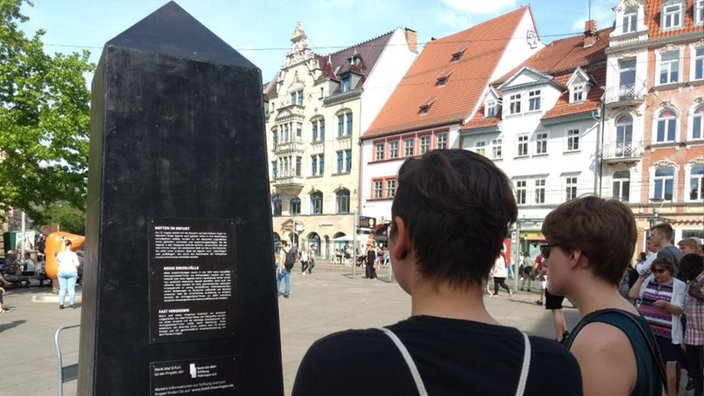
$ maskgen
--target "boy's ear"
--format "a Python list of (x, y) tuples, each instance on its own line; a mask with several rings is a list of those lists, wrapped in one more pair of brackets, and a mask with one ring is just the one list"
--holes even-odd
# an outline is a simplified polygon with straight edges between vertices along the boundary
[(395, 260), (402, 260), (406, 258), (411, 246), (408, 231), (406, 227), (405, 222), (400, 216), (396, 216), (393, 220), (395, 229), (394, 232), (394, 244), (393, 248), (389, 252)]

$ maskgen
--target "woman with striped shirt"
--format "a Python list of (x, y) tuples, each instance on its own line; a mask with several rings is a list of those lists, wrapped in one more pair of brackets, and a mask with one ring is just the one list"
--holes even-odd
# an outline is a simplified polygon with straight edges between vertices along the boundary
[(673, 262), (668, 258), (660, 258), (653, 261), (649, 271), (641, 275), (631, 289), (629, 295), (632, 299), (640, 299), (639, 310), (641, 314), (648, 322), (657, 342), (664, 363), (671, 361), (677, 361), (685, 368), (685, 361), (681, 346), (683, 334), (682, 324), (680, 316), (683, 312), (685, 292), (685, 283), (675, 278), (677, 270)]

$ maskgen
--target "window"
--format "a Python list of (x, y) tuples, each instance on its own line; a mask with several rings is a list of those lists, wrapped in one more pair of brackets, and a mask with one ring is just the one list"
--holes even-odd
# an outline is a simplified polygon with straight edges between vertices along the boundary
[(681, 27), (682, 23), (682, 5), (678, 3), (676, 4), (665, 5), (662, 10), (662, 20), (661, 25), (663, 29), (669, 29)]
[(336, 152), (337, 158), (337, 173), (346, 173), (351, 171), (352, 160), (351, 149), (346, 150), (341, 150)]
[(521, 113), (521, 94), (513, 94), (515, 95), (510, 95), (509, 100), (509, 114), (517, 114)]
[(342, 173), (344, 168), (344, 151), (338, 151), (336, 152), (337, 156), (337, 173)]
[(614, 172), (613, 177), (613, 189), (612, 194), (613, 198), (625, 202), (629, 202), (630, 178), (630, 172), (626, 170), (627, 171), (618, 171)]
[(299, 105), (303, 105), (303, 91), (301, 90), (297, 92), (297, 98), (296, 103)]
[(389, 142), (389, 158), (394, 159), (394, 158), (398, 158), (399, 152), (399, 148), (398, 147), (399, 143), (398, 139), (393, 141)]
[(653, 199), (661, 199), (667, 201), (672, 201), (673, 197), (674, 172), (674, 168), (658, 168), (655, 170), (654, 183)]
[(660, 53), (660, 60), (658, 66), (659, 72), (659, 76), (657, 81), (661, 84), (669, 84), (678, 82), (679, 66), (679, 50), (671, 51)]
[(345, 153), (345, 172), (349, 172), (351, 171), (352, 163), (352, 150), (350, 149), (344, 151)]
[(343, 189), (336, 193), (336, 214), (348, 214), (350, 206), (350, 191), (347, 189)]
[(660, 112), (657, 123), (657, 130), (656, 141), (657, 143), (672, 142), (675, 140), (676, 124), (677, 119), (675, 113), (670, 110), (664, 110)]
[[(692, 80), (700, 80), (704, 79), (704, 47), (699, 48), (692, 48), (692, 52), (694, 53), (693, 60), (693, 64), (692, 71), (693, 75)], [(701, 1), (704, 3), (704, 0)]]
[(495, 159), (501, 159), (502, 157), (502, 139), (496, 139), (492, 141), (492, 158)]
[(572, 94), (570, 100), (571, 103), (575, 103), (584, 101), (586, 99), (585, 90), (585, 86), (584, 84), (580, 84), (572, 87)]
[(576, 198), (577, 196), (577, 177), (566, 177), (565, 180), (565, 189), (566, 187), (565, 193), (566, 191), (565, 199), (568, 201)]
[(546, 132), (536, 133), (536, 154), (547, 154), (547, 152), (548, 134)]
[(441, 150), (449, 148), (447, 146), (447, 133), (438, 133), (437, 136), (437, 149), (441, 149)]
[(430, 145), (430, 135), (425, 135), (420, 137), (420, 155), (424, 154), (429, 151)]
[(290, 201), (290, 214), (293, 215), (299, 215), (301, 212), (301, 202), (300, 198), (296, 197)]
[(483, 156), (486, 156), (486, 142), (484, 141), (477, 141), (475, 145), (475, 152)]
[(519, 205), (526, 204), (527, 200), (527, 181), (525, 180), (516, 180), (516, 203)]
[(619, 100), (627, 100), (636, 98), (636, 89), (635, 85), (636, 71), (636, 60), (619, 61)]
[(395, 196), (396, 186), (396, 180), (394, 179), (388, 179), (390, 180), (386, 180), (386, 197), (388, 198), (392, 198)]
[(695, 4), (693, 8), (694, 16), (693, 20), (695, 25), (704, 24), (704, 0), (696, 0)]
[(276, 149), (279, 140), (278, 137), (277, 129), (275, 127), (272, 131), (272, 140), (274, 149)]
[(532, 90), (534, 91), (529, 91), (528, 98), (529, 111), (537, 111), (541, 109), (541, 91), (539, 90)]
[(704, 200), (704, 166), (694, 166), (691, 171), (688, 189), (690, 191), (689, 196), (690, 200)]
[(518, 136), (518, 145), (517, 150), (518, 156), (527, 156), (528, 154), (528, 138), (527, 134), (522, 136)]
[(347, 74), (341, 77), (341, 89), (342, 93), (350, 91), (351, 87), (350, 74)]
[(311, 176), (319, 176), (323, 175), (324, 165), (324, 155), (322, 154), (311, 155)]
[(487, 101), (485, 105), (485, 117), (495, 117), (497, 113), (497, 104), (496, 100), (491, 100)]
[(633, 118), (628, 114), (617, 119), (616, 124), (616, 149), (614, 153), (616, 157), (630, 156), (632, 144)]
[(545, 202), (545, 192), (546, 180), (544, 179), (536, 179), (535, 182), (535, 203), (538, 204), (544, 204)]
[(323, 196), (322, 192), (318, 191), (317, 191), (310, 194), (311, 206), (311, 214), (314, 215), (319, 215), (323, 213)]
[(346, 113), (346, 134), (349, 136), (351, 136), (353, 131), (353, 115), (350, 111), (349, 113)]
[(272, 179), (274, 180), (278, 178), (278, 165), (277, 161), (273, 161), (271, 162), (272, 168)]
[(384, 152), (385, 146), (384, 142), (378, 142), (380, 143), (375, 143), (375, 160), (378, 161), (384, 160)]
[(414, 156), (414, 149), (415, 137), (407, 137), (409, 138), (404, 138), (404, 156), (406, 157), (410, 157)]
[(637, 17), (637, 9), (633, 8), (626, 8), (623, 15), (622, 33), (630, 33), (636, 31)]
[(319, 118), (311, 121), (312, 142), (320, 142), (324, 140), (325, 124), (323, 118)]
[(695, 140), (704, 139), (704, 105), (700, 105), (694, 110), (691, 125), (692, 125), (691, 134), (691, 139)]
[(326, 119), (322, 118), (318, 120), (319, 128), (319, 135), (320, 141), (324, 141), (325, 139), (325, 120)]
[(297, 156), (296, 159), (294, 173), (295, 171), (295, 176), (300, 177), (301, 177), (302, 173), (302, 158), (301, 156)]
[(343, 137), (345, 132), (344, 126), (345, 124), (345, 118), (344, 114), (340, 114), (337, 116), (338, 120), (338, 132), (337, 136), (339, 137)]
[(312, 121), (311, 122), (311, 140), (312, 142), (316, 142), (320, 139), (319, 138), (318, 121), (316, 120)]
[(282, 214), (282, 205), (283, 199), (281, 195), (277, 194), (272, 197), (272, 215), (275, 216), (281, 216)]
[(379, 199), (383, 198), (383, 180), (375, 180), (374, 183), (374, 190), (373, 188), (374, 199)]
[(578, 151), (579, 149), (579, 135), (580, 133), (578, 129), (571, 129), (567, 131), (567, 151)]

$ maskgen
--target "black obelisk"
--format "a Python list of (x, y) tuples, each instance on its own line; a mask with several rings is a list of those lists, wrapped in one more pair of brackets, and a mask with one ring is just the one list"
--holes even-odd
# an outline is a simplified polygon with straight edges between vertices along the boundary
[(78, 394), (83, 395), (283, 395), (283, 388), (277, 304), (274, 283), (271, 218), (260, 70), (172, 1), (105, 44), (93, 81), (86, 237), (86, 255), (80, 340)]

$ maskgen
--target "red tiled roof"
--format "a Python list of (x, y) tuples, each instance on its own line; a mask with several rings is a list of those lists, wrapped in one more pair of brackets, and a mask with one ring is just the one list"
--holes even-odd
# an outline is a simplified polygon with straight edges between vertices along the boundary
[(678, 35), (699, 31), (704, 31), (704, 25), (694, 25), (693, 15), (693, 8), (696, 0), (686, 0), (686, 6), (684, 12), (684, 23), (682, 28), (664, 31), (660, 31), (662, 11), (662, 5), (666, 0), (650, 0), (645, 7), (645, 14), (646, 24), (649, 29), (649, 38), (654, 39)]
[[(603, 93), (603, 85), (605, 84), (606, 72), (606, 65), (600, 65), (590, 69), (585, 69), (585, 72), (596, 82), (589, 91), (587, 98), (583, 102), (571, 104), (569, 102), (569, 90), (563, 91), (553, 108), (543, 116), (542, 120), (561, 117), (569, 115), (595, 111), (600, 105), (600, 99)], [(557, 82), (564, 86), (572, 75), (570, 74), (564, 74), (557, 79)]]
[[(352, 71), (365, 76), (374, 66), (383, 50), (394, 32), (392, 31), (385, 34), (356, 45), (341, 50), (331, 54), (322, 56), (317, 55), (321, 68), (323, 76), (339, 81), (339, 72), (350, 71), (350, 66), (348, 60), (355, 54), (361, 58), (363, 62), (363, 68), (352, 68)], [(335, 74), (335, 70), (339, 67), (338, 74)]]
[[(479, 24), (460, 32), (427, 43), (418, 57), (394, 91), (362, 138), (367, 139), (398, 132), (462, 122), (475, 107), (490, 77), (525, 13), (530, 13), (530, 6), (524, 6), (512, 12)], [(421, 105), (435, 96), (435, 100), (425, 115), (419, 112)], [(467, 47), (459, 61), (451, 63), (452, 55)], [(443, 86), (438, 85), (438, 78), (451, 71), (452, 73)]]
[(582, 34), (554, 41), (549, 44), (515, 68), (494, 82), (494, 84), (499, 85), (513, 76), (524, 67), (528, 67), (549, 75), (556, 76), (572, 72), (578, 67), (586, 68), (584, 67), (606, 60), (605, 50), (609, 44), (609, 35), (612, 28), (606, 28), (595, 32), (596, 42), (592, 45), (585, 48), (584, 43), (585, 36)]

